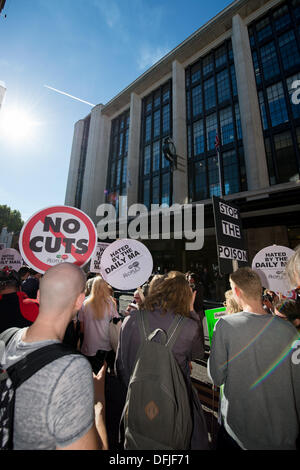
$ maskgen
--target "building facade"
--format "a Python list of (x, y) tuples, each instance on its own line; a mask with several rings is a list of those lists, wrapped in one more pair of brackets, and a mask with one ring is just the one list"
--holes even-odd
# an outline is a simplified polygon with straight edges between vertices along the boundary
[[(75, 124), (65, 204), (81, 208), (98, 224), (97, 207), (108, 201), (118, 206), (119, 196), (127, 196), (127, 204), (141, 203), (150, 208), (151, 204), (203, 204), (205, 209), (205, 237), (203, 249), (195, 251), (184, 250), (184, 240), (150, 240), (144, 243), (151, 248), (156, 268), (167, 269), (193, 270), (203, 266), (210, 267), (217, 262), (212, 196), (221, 194), (219, 173), (221, 172), (222, 192), (224, 199), (235, 203), (240, 209), (250, 261), (261, 248), (273, 244), (294, 247), (300, 243), (300, 107), (293, 98), (300, 75), (300, 0), (236, 0), (154, 65), (108, 103), (95, 106), (89, 115)], [(180, 168), (173, 170), (162, 151), (165, 137), (171, 137), (180, 160)], [(216, 135), (220, 143), (220, 160), (215, 147)]]

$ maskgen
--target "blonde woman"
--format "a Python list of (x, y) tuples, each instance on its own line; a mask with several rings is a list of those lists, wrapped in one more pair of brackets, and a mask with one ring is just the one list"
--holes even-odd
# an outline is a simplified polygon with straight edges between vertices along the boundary
[(231, 290), (229, 290), (225, 292), (225, 301), (223, 304), (226, 308), (226, 314), (229, 315), (235, 313), (241, 312), (242, 308), (239, 305), (235, 299), (233, 295), (233, 291)]
[[(202, 326), (197, 315), (193, 310), (195, 295), (192, 291), (184, 274), (174, 271), (151, 283), (149, 291), (141, 307), (147, 316), (150, 332), (158, 328), (167, 332), (173, 322), (176, 315), (186, 317), (185, 321), (172, 349), (174, 357), (181, 369), (186, 382), (189, 393), (193, 396), (190, 374), (190, 361), (204, 357), (204, 340)], [(125, 318), (121, 329), (117, 354), (116, 364), (117, 374), (127, 388), (134, 368), (141, 341), (138, 318), (141, 312), (137, 310)], [(193, 417), (194, 425), (190, 449), (208, 449), (208, 439), (206, 425), (200, 402), (194, 396), (193, 407)]]
[(111, 295), (111, 290), (109, 285), (99, 276), (94, 278), (90, 296), (84, 302), (79, 312), (78, 319), (79, 317), (81, 331), (83, 334), (83, 343), (80, 351), (85, 355), (90, 362), (94, 373), (97, 374), (101, 367), (105, 359), (109, 366), (113, 366), (114, 356), (110, 342), (109, 331), (109, 323), (112, 318), (119, 317), (114, 300)]

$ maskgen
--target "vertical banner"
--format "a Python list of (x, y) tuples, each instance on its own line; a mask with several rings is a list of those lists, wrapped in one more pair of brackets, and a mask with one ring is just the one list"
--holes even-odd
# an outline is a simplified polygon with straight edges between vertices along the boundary
[(225, 274), (229, 274), (239, 267), (248, 266), (248, 255), (242, 233), (242, 223), (239, 210), (236, 206), (223, 200), (218, 197), (212, 196), (215, 222), (216, 234), (217, 249), (220, 273)]
[(101, 259), (104, 251), (109, 245), (109, 243), (99, 242), (97, 242), (96, 247), (91, 259), (90, 264), (90, 272), (100, 274), (101, 272), (101, 267), (100, 269), (101, 263)]

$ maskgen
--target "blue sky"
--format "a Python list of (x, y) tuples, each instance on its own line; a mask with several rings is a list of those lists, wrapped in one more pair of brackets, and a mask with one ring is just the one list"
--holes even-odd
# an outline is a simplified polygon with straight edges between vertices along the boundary
[[(5, 127), (4, 119), (12, 109), (24, 114), (18, 121), (14, 116), (14, 132), (8, 126), (5, 131), (0, 126), (0, 165), (1, 171), (0, 202), (20, 211), (25, 221), (34, 213), (45, 207), (64, 203), (74, 126), (75, 122), (84, 117), (90, 112), (91, 106), (50, 90), (45, 85), (61, 90), (93, 104), (106, 103), (157, 61), (229, 4), (232, 0), (212, 0), (208, 2), (200, 0), (6, 0), (6, 6), (0, 17), (0, 85), (4, 82), (7, 89), (5, 99), (0, 112), (0, 119)], [(22, 129), (25, 135), (18, 135)]]

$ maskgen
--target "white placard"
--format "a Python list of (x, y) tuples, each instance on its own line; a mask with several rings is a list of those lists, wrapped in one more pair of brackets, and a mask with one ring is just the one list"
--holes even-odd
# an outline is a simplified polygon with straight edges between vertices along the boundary
[(289, 295), (289, 291), (293, 288), (289, 284), (289, 282), (285, 272), (286, 265), (289, 259), (295, 252), (291, 249), (287, 247), (274, 245), (261, 249), (254, 258), (252, 262), (252, 269), (257, 272), (260, 277), (263, 287), (264, 287), (277, 293), (281, 293), (286, 296)]
[(149, 278), (153, 269), (153, 261), (151, 253), (143, 243), (133, 239), (122, 239), (114, 242), (107, 247), (103, 253), (101, 261), (101, 275), (111, 286), (120, 290), (132, 290), (144, 284)]
[(23, 263), (22, 257), (18, 251), (14, 249), (10, 248), (5, 248), (0, 251), (0, 269), (4, 269), (7, 265), (10, 269), (16, 270), (14, 271), (19, 271)]
[(101, 263), (101, 259), (104, 251), (109, 245), (109, 243), (99, 242), (97, 242), (96, 247), (91, 259), (90, 264), (90, 272), (95, 273), (101, 273), (100, 265)]

